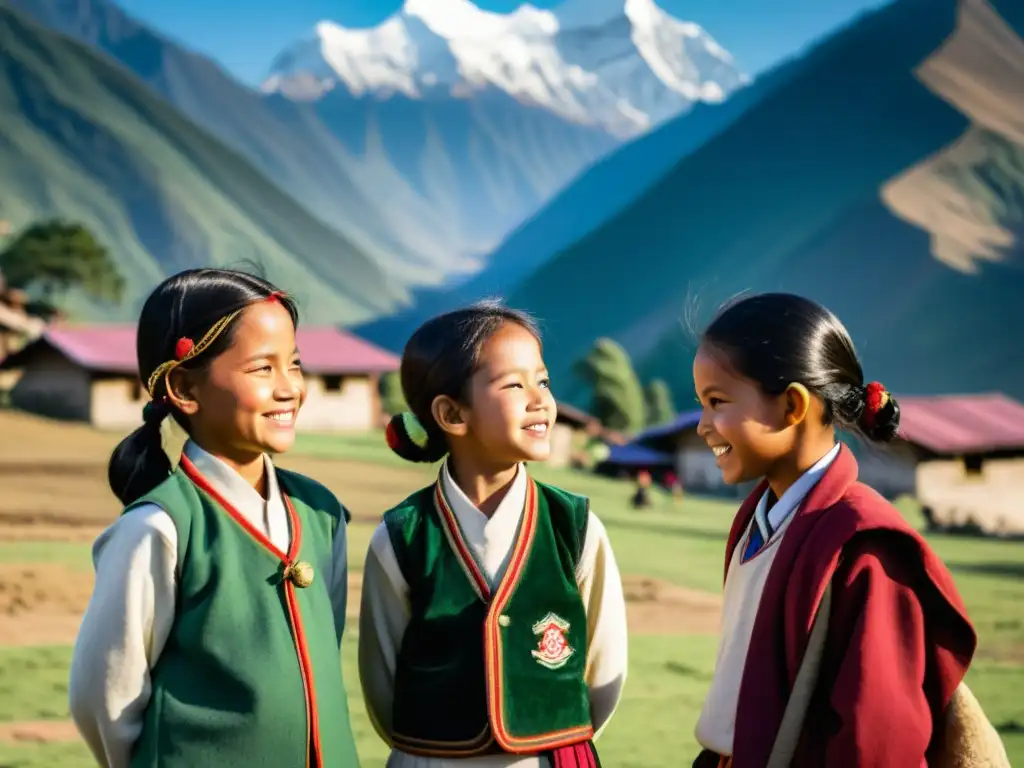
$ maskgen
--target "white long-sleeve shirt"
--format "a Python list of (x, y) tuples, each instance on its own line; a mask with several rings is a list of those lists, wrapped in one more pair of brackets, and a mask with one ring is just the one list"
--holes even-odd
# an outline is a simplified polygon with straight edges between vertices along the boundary
[[(121, 517), (99, 535), (93, 547), (95, 586), (77, 637), (70, 671), (69, 698), (71, 714), (80, 732), (99, 764), (107, 768), (125, 768), (129, 765), (132, 746), (139, 737), (151, 691), (150, 674), (169, 636), (176, 612), (177, 562), (177, 531), (169, 515), (156, 505), (146, 504)], [(204, 477), (258, 530), (282, 551), (288, 551), (291, 539), (287, 513), (272, 463), (266, 456), (266, 500), (232, 468), (189, 441), (184, 452)], [(323, 574), (330, 593), (339, 640), (344, 627), (347, 595), (347, 561), (345, 527), (341, 524), (335, 537), (330, 572)]]
[[(386, 527), (382, 524), (373, 533), (364, 568), (359, 624), (359, 667), (365, 702), (378, 734), (390, 744), (396, 658), (410, 617), (409, 589), (399, 567)], [(576, 575), (587, 616), (587, 655), (585, 671), (595, 735), (608, 723), (619, 701), (627, 672), (627, 629), (626, 608), (619, 571), (603, 524), (592, 513), (588, 521), (586, 539)], [(500, 582), (508, 564), (525, 503), (528, 479), (525, 467), (521, 466), (508, 492), (491, 517), (484, 516), (455, 483), (445, 464), (440, 472), (444, 490), (464, 537), (491, 584)], [(386, 765), (392, 768), (541, 768), (539, 758), (510, 755), (490, 755), (459, 759), (415, 756), (393, 749)]]

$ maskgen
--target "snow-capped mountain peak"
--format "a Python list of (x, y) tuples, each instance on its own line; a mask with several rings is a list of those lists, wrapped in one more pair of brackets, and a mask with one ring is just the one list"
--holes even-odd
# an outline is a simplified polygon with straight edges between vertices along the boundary
[(550, 35), (558, 32), (558, 21), (551, 12), (540, 10), (526, 3), (509, 14), (499, 14), (480, 9), (469, 0), (405, 0), (399, 15), (418, 18), (434, 33), (449, 40), (480, 38), (488, 39), (511, 33), (527, 35), (537, 32)]
[(637, 134), (683, 111), (696, 101), (719, 101), (746, 80), (729, 54), (696, 24), (675, 19), (650, 0), (569, 0), (552, 10), (540, 10), (526, 3), (507, 15), (484, 11), (468, 0), (406, 0), (402, 9), (373, 29), (347, 29), (327, 20), (318, 24), (312, 37), (294, 44), (276, 58), (262, 89), (296, 100), (314, 100), (339, 87), (356, 97), (386, 98), (398, 93), (416, 99), (463, 97), (495, 88), (526, 104), (542, 107), (574, 122), (600, 126), (622, 137)]

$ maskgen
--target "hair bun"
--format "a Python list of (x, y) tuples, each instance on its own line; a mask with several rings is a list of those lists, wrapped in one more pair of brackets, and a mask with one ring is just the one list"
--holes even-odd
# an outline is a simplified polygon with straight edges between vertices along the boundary
[(405, 460), (423, 463), (433, 463), (443, 457), (447, 452), (447, 446), (440, 440), (431, 436), (420, 420), (411, 412), (406, 411), (391, 417), (385, 431), (385, 438), (390, 449)]
[(881, 383), (876, 381), (868, 384), (863, 390), (863, 409), (860, 415), (859, 425), (864, 433), (870, 440), (878, 442), (887, 442), (895, 438), (898, 432), (900, 417), (900, 410), (897, 401), (885, 388)]

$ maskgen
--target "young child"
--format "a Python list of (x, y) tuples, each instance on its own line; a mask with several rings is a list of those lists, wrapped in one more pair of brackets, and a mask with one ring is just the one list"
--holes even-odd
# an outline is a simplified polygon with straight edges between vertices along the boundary
[(727, 545), (722, 631), (714, 676), (696, 728), (697, 741), (706, 749), (693, 765), (762, 768), (767, 765), (822, 596), (831, 583), (831, 611), (818, 676), (792, 761), (778, 764), (801, 766), (918, 768), (923, 765), (947, 704), (966, 673), (976, 646), (976, 636), (950, 574), (925, 542), (881, 496), (857, 481), (857, 464), (849, 448), (836, 441), (837, 425), (876, 442), (894, 438), (900, 417), (897, 401), (877, 383), (866, 384), (849, 334), (834, 315), (807, 299), (785, 294), (768, 294), (745, 299), (724, 310), (704, 333), (692, 368), (703, 413), (697, 430), (715, 454), (725, 482), (732, 484), (764, 478), (736, 515)]
[(338, 650), (345, 620), (347, 573), (344, 511), (330, 491), (304, 476), (274, 468), (267, 454), (287, 451), (294, 442), (295, 419), (306, 396), (295, 337), (296, 309), (292, 300), (261, 279), (239, 272), (201, 268), (167, 278), (147, 300), (141, 312), (137, 340), (138, 368), (151, 396), (142, 425), (115, 449), (109, 464), (110, 487), (125, 506), (124, 513), (94, 543), (95, 587), (76, 642), (70, 677), (70, 709), (79, 730), (100, 764), (109, 768), (193, 768), (197, 766), (347, 768), (357, 765)]
[(392, 747), (389, 768), (441, 768), (456, 764), (481, 768), (591, 768), (599, 764), (592, 740), (614, 713), (626, 675), (627, 629), (622, 585), (605, 529), (584, 498), (531, 479), (524, 463), (547, 460), (556, 413), (537, 329), (529, 317), (495, 303), (482, 303), (428, 320), (408, 341), (401, 363), (401, 384), (411, 411), (391, 420), (386, 437), (393, 450), (408, 461), (436, 462), (448, 455), (435, 482), (388, 511), (371, 540), (364, 570), (359, 639), (360, 670), (367, 707), (380, 736)]

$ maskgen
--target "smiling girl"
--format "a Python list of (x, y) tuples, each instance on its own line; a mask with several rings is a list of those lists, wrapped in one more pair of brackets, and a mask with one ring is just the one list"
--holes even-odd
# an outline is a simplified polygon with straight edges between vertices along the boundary
[[(694, 765), (757, 768), (780, 765), (802, 766), (920, 768), (940, 732), (945, 711), (969, 667), (977, 639), (951, 576), (937, 556), (891, 504), (857, 480), (857, 464), (850, 450), (836, 439), (837, 426), (879, 443), (893, 439), (899, 424), (899, 404), (878, 382), (866, 383), (850, 337), (835, 315), (807, 299), (787, 294), (769, 294), (741, 300), (721, 313), (704, 333), (692, 369), (703, 412), (697, 430), (714, 453), (726, 484), (761, 480), (734, 520), (727, 547), (721, 636), (714, 676), (695, 731), (704, 751)], [(803, 702), (795, 694), (797, 674), (827, 589), (831, 596), (816, 682)], [(800, 716), (783, 727), (783, 714), (791, 703)]]
[(363, 574), (359, 656), (361, 677), (369, 713), (381, 737), (393, 747), (388, 763), (391, 768), (460, 766), (589, 768), (598, 764), (592, 741), (616, 709), (626, 674), (626, 615), (621, 581), (605, 530), (586, 499), (530, 478), (524, 463), (547, 460), (556, 411), (537, 329), (529, 317), (496, 304), (483, 303), (431, 319), (409, 339), (401, 364), (401, 385), (412, 412), (393, 418), (386, 435), (393, 450), (408, 461), (436, 462), (447, 456), (436, 481), (386, 513), (371, 541)]
[(313, 480), (274, 467), (268, 455), (287, 451), (295, 440), (295, 421), (306, 395), (295, 338), (296, 308), (292, 300), (261, 279), (237, 272), (202, 268), (177, 274), (158, 286), (142, 308), (137, 337), (138, 369), (152, 399), (144, 410), (144, 424), (116, 447), (109, 464), (110, 487), (126, 509), (94, 544), (95, 587), (76, 642), (70, 677), (70, 709), (81, 733), (101, 766), (187, 768), (198, 766), (347, 768), (358, 765), (349, 724), (338, 648), (344, 627), (347, 581), (345, 514), (334, 495)]

